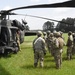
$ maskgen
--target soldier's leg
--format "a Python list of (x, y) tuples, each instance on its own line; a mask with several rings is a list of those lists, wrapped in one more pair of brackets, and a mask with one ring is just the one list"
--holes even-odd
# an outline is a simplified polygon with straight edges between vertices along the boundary
[(38, 57), (38, 53), (36, 51), (34, 54), (34, 67), (37, 67), (39, 58)]
[(62, 63), (62, 53), (60, 53), (60, 66)]
[(72, 55), (73, 45), (71, 48), (71, 57), (70, 57), (72, 60)]
[(52, 47), (51, 51), (51, 55), (54, 56), (54, 49)]
[(17, 41), (18, 47), (21, 52), (21, 50), (20, 41), (18, 39)]
[(73, 55), (75, 54), (75, 46), (74, 44)]
[(51, 47), (51, 54), (53, 57), (53, 49)]
[(68, 51), (67, 55), (67, 59), (70, 60), (70, 53)]
[(54, 56), (55, 52), (55, 51), (52, 47), (52, 56)]
[(48, 50), (50, 54), (50, 47), (48, 45)]
[(40, 63), (40, 67), (44, 67), (43, 60), (43, 58), (41, 58)]
[(57, 58), (57, 63), (56, 67), (57, 69), (61, 68), (61, 59), (59, 55)]
[(34, 62), (34, 67), (37, 67), (38, 63), (38, 59), (35, 59)]
[(60, 59), (57, 55), (55, 58), (56, 67), (58, 70), (61, 66), (60, 61)]
[(70, 60), (70, 51), (68, 47), (67, 52), (67, 59)]
[(72, 59), (72, 51), (71, 49), (70, 55), (70, 59)]
[(71, 60), (72, 58), (72, 47), (69, 47), (68, 52), (68, 60)]
[(72, 55), (74, 55), (74, 47), (73, 45), (72, 51)]
[(42, 52), (40, 52), (40, 57), (39, 55), (40, 59), (40, 67), (44, 67), (43, 60), (44, 62), (44, 53)]

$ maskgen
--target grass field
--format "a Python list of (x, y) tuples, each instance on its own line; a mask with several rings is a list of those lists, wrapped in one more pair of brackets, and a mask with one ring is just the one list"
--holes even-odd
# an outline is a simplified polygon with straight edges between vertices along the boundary
[[(74, 58), (70, 61), (66, 60), (66, 47), (64, 47), (63, 56), (63, 61), (61, 69), (59, 69), (59, 70), (55, 68), (55, 65), (53, 57), (51, 57), (51, 56), (47, 51), (47, 55), (45, 56), (44, 63), (44, 68), (38, 68), (40, 67), (35, 68), (33, 67), (34, 59), (33, 51), (32, 46), (32, 42), (35, 37), (36, 36), (27, 36), (26, 35), (25, 40), (23, 44), (21, 44), (21, 51), (16, 54), (12, 54), (6, 57), (1, 57), (0, 60), (0, 75), (75, 75), (75, 56), (72, 57)], [(67, 37), (66, 33), (65, 35), (64, 33), (65, 40), (66, 42)]]

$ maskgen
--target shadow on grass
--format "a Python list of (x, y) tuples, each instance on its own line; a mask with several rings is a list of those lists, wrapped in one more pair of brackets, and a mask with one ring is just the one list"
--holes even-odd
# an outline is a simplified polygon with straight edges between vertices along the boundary
[(51, 69), (56, 69), (55, 65), (52, 65), (48, 66), (44, 66), (43, 69), (48, 69), (46, 70)]
[(45, 59), (47, 60), (43, 60), (46, 62), (54, 62), (54, 59)]
[(53, 56), (49, 55), (45, 55), (45, 58), (51, 58)]
[(25, 65), (20, 68), (27, 69), (35, 69), (33, 65)]
[(33, 47), (29, 46), (25, 47), (27, 46), (20, 48), (22, 49), (31, 49)]
[(26, 66), (22, 66), (21, 68), (26, 69), (35, 69), (33, 70), (38, 69), (46, 69), (44, 70), (52, 69), (56, 69), (55, 66), (56, 65), (45, 66), (42, 68), (38, 66), (39, 67), (35, 67), (32, 65), (24, 65)]
[(6, 68), (3, 68), (0, 64), (0, 75), (11, 75), (9, 72), (4, 69)]
[(1, 57), (6, 58), (10, 58), (11, 56), (11, 54), (0, 54), (0, 59)]

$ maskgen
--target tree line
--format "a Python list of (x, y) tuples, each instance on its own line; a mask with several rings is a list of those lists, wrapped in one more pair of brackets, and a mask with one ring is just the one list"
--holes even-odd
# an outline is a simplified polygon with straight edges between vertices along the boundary
[(48, 30), (53, 31), (55, 30), (58, 31), (66, 32), (70, 31), (74, 32), (75, 30), (75, 18), (65, 18), (67, 19), (62, 19), (61, 22), (58, 22), (55, 28), (54, 23), (55, 22), (48, 21), (43, 24), (43, 30), (46, 31)]

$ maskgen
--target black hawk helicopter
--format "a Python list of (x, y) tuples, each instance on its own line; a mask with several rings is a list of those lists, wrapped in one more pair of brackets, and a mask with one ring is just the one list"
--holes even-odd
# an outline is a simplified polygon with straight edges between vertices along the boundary
[[(2, 54), (6, 53), (7, 54), (11, 52), (16, 52), (16, 53), (19, 51), (16, 40), (15, 36), (16, 38), (16, 33), (18, 29), (20, 29), (20, 33), (21, 37), (20, 38), (20, 42), (23, 43), (24, 39), (24, 35), (22, 33), (24, 32), (22, 32), (25, 28), (26, 27), (19, 22), (20, 21), (15, 20), (11, 20), (9, 19), (9, 15), (24, 15), (22, 14), (11, 13), (13, 12), (11, 11), (23, 9), (38, 8), (49, 8), (64, 7), (75, 7), (74, 0), (72, 1), (68, 1), (61, 3), (49, 4), (45, 4), (37, 5), (27, 6), (15, 8), (8, 10), (0, 11), (0, 55), (2, 52)], [(65, 23), (65, 22), (60, 21), (47, 18), (36, 16), (31, 15), (27, 15), (27, 16), (39, 18), (44, 19), (50, 20), (58, 22)], [(8, 16), (8, 19), (6, 19), (6, 16)], [(27, 24), (27, 22), (24, 23)]]

